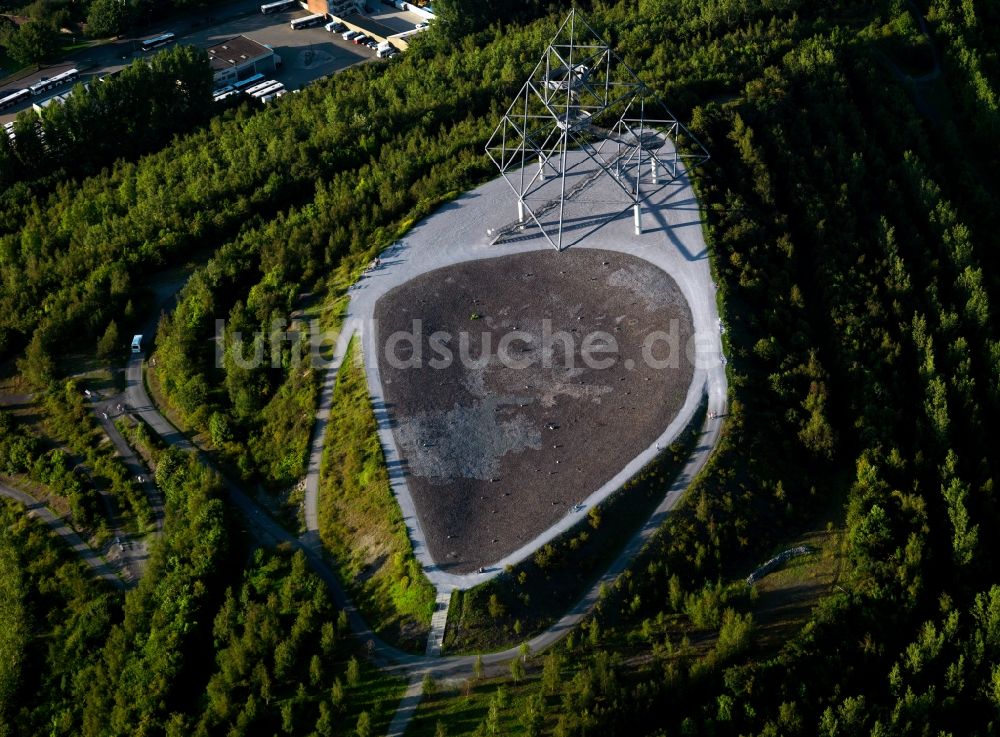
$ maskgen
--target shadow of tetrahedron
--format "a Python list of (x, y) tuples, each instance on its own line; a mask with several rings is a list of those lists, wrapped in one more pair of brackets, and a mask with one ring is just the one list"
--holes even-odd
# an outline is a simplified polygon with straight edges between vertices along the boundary
[(613, 189), (618, 200), (603, 219), (614, 217), (630, 207), (634, 209), (637, 232), (641, 230), (641, 204), (683, 173), (709, 159), (705, 147), (681, 124), (657, 95), (615, 54), (575, 8), (567, 16), (489, 140), (485, 150), (517, 197), (517, 219), (493, 231), (494, 243), (520, 237), (526, 227), (536, 228), (554, 248), (563, 249), (565, 203), (584, 198), (592, 183), (607, 176), (617, 185)]

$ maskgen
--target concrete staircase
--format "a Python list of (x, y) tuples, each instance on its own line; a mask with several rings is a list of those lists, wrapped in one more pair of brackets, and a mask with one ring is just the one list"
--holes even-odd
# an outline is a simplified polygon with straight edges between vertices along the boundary
[(436, 598), (435, 610), (432, 616), (431, 626), (426, 649), (426, 655), (430, 657), (438, 657), (441, 653), (446, 626), (451, 593), (438, 591)]

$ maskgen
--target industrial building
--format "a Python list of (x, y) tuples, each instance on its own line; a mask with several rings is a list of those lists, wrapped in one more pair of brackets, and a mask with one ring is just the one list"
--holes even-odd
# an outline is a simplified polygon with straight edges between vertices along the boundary
[(216, 87), (220, 87), (247, 78), (256, 74), (268, 74), (274, 72), (281, 60), (272, 49), (244, 35), (240, 35), (226, 40), (207, 49)]

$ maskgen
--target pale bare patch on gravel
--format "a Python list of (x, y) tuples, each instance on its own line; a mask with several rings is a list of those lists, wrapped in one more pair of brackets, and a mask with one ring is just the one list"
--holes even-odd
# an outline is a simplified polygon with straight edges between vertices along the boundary
[[(538, 251), (462, 263), (424, 274), (385, 294), (376, 305), (380, 370), (386, 408), (430, 553), (443, 571), (465, 573), (499, 559), (534, 538), (607, 481), (659, 436), (683, 406), (694, 369), (683, 354), (671, 368), (652, 368), (642, 360), (642, 341), (653, 331), (674, 330), (682, 347), (693, 333), (691, 313), (673, 278), (647, 261), (618, 252), (572, 248), (564, 253)], [(413, 329), (415, 320), (420, 320), (421, 368), (400, 368), (389, 365), (384, 348), (388, 335)], [(616, 340), (619, 352), (598, 356), (611, 359), (609, 368), (590, 368), (582, 360), (583, 337), (602, 330)], [(452, 363), (444, 369), (428, 365), (442, 353), (431, 346), (430, 336), (439, 331), (451, 335)], [(497, 356), (498, 341), (516, 331), (522, 336), (510, 346), (509, 356), (530, 365), (521, 369), (508, 367)], [(549, 336), (563, 332), (574, 342), (571, 364), (563, 341), (545, 338), (545, 321), (550, 321)], [(414, 357), (411, 344), (397, 343), (394, 356), (401, 361)], [(474, 365), (463, 367), (458, 334), (467, 333), (465, 354)], [(483, 347), (489, 339), (492, 349), (484, 358)], [(654, 352), (658, 359), (666, 355), (662, 345)]]

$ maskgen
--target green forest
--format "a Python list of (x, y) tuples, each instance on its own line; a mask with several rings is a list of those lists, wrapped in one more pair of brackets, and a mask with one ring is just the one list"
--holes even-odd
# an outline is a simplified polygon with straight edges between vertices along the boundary
[[(522, 652), (502, 677), (477, 671), (461, 685), (427, 682), (409, 735), (797, 735), (991, 735), (1000, 730), (1000, 554), (993, 542), (998, 454), (989, 428), (1000, 407), (1000, 208), (1000, 57), (1000, 5), (986, 0), (674, 0), (597, 0), (581, 5), (589, 21), (706, 146), (712, 158), (694, 174), (725, 330), (730, 405), (720, 445), (654, 539), (582, 623), (546, 653)], [(157, 317), (155, 381), (165, 408), (230, 477), (280, 504), (304, 472), (321, 377), (302, 364), (304, 345), (287, 340), (275, 360), (249, 370), (231, 351), (215, 364), (215, 319), (246, 336), (275, 325), (336, 327), (349, 286), (372, 257), (443, 203), (495, 175), (483, 146), (570, 4), (437, 1), (439, 20), (399, 58), (350, 68), (269, 106), (212, 111), (197, 102), (210, 92), (193, 53), (180, 46), (121, 76), (120, 85), (42, 120), (54, 142), (72, 120), (99, 120), (105, 105), (136, 103), (135, 127), (112, 132), (128, 145), (66, 140), (89, 154), (65, 158), (49, 146), (43, 178), (26, 178), (18, 149), (0, 143), (0, 357), (38, 416), (0, 412), (0, 483), (43, 486), (87, 529), (101, 526), (95, 488), (110, 489), (137, 526), (149, 526), (148, 503), (87, 433), (68, 364), (74, 355), (109, 354), (120, 365), (128, 336)], [(0, 505), (0, 735), (383, 735), (406, 684), (397, 674), (379, 671), (301, 551), (257, 547), (215, 472), (193, 455), (159, 449), (154, 480), (166, 499), (166, 522), (139, 584), (124, 594), (99, 581), (45, 528), (12, 502)], [(551, 580), (577, 579), (558, 567), (576, 550), (568, 538), (494, 586), (464, 596), (463, 617), (477, 631), (452, 633), (460, 650), (517, 643), (554, 614), (530, 605), (566, 598), (546, 590)], [(328, 448), (324, 482), (347, 499), (386, 491), (358, 375), (341, 373), (342, 447)], [(776, 612), (777, 595), (742, 583), (760, 563), (812, 533), (820, 549), (778, 581), (824, 566), (836, 572), (792, 614)], [(425, 619), (426, 595), (403, 554), (376, 580), (381, 594), (417, 619)], [(182, 263), (193, 266), (174, 307), (151, 314), (151, 279)], [(337, 571), (351, 570), (329, 509), (321, 528)], [(670, 458), (635, 483), (647, 495), (671, 482)], [(162, 130), (142, 124), (154, 105), (178, 112)], [(606, 537), (612, 508), (590, 523), (589, 538)], [(155, 81), (184, 73), (183, 95)], [(99, 467), (95, 479), (74, 469), (75, 457)]]

